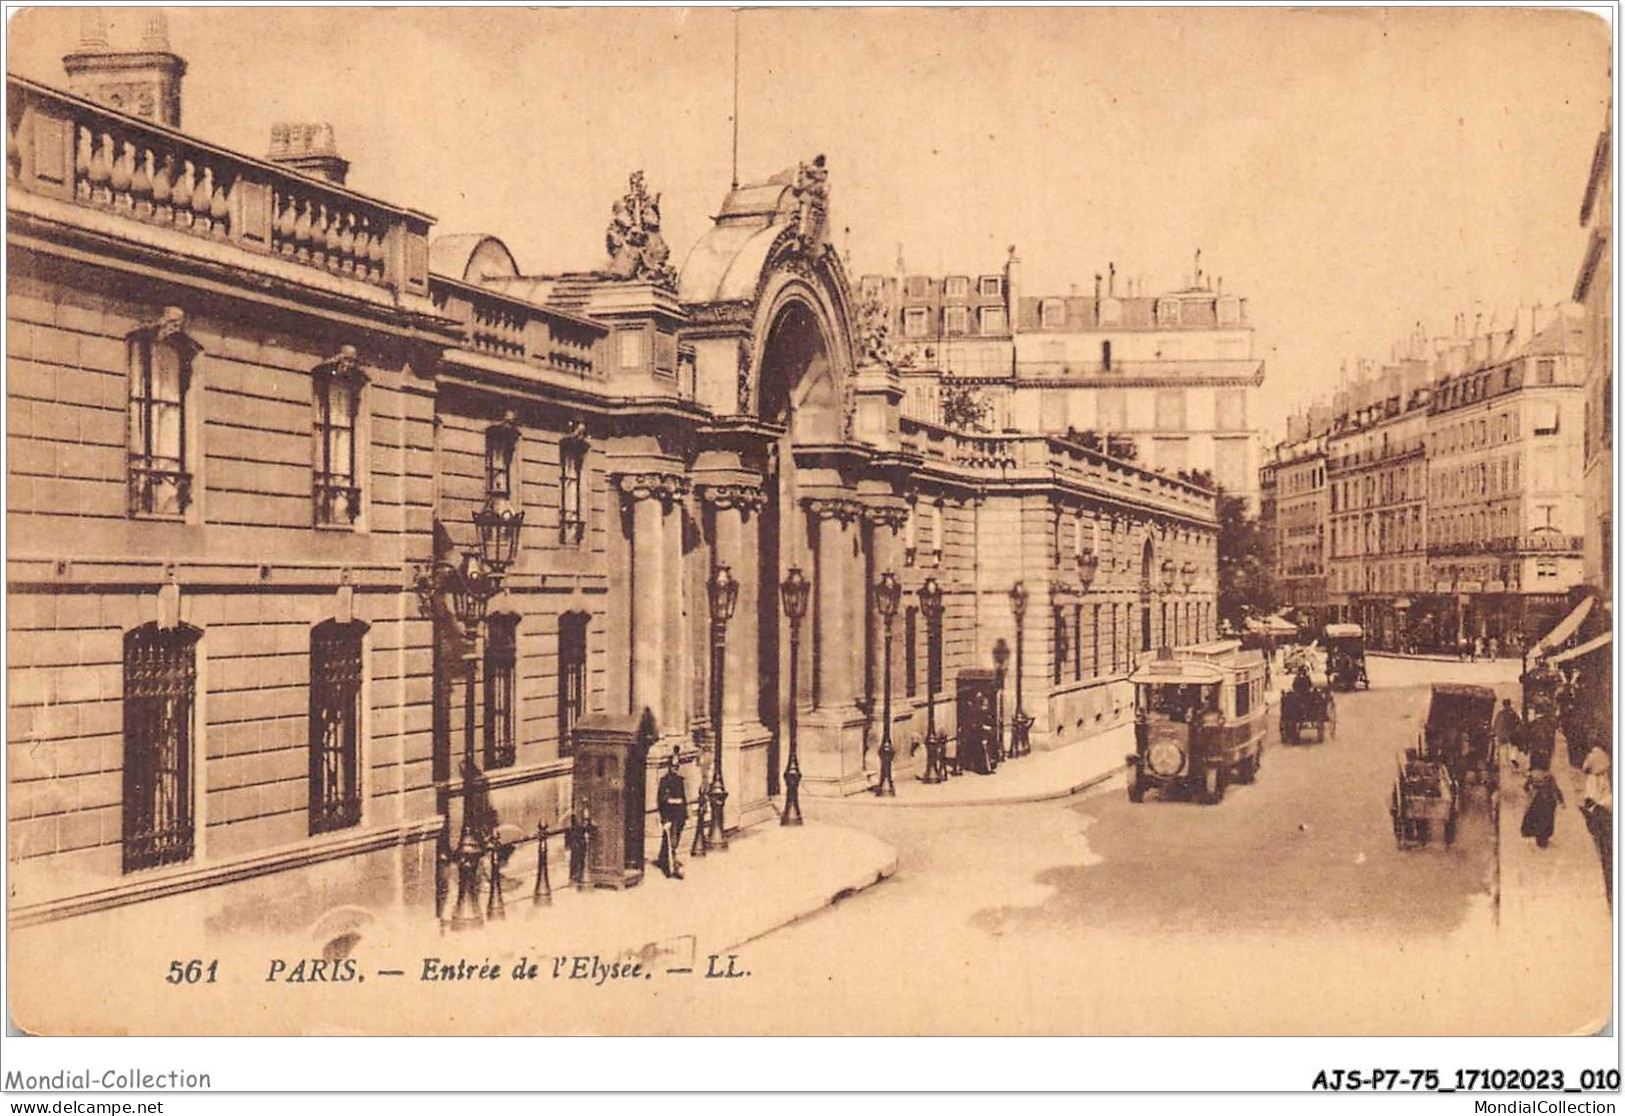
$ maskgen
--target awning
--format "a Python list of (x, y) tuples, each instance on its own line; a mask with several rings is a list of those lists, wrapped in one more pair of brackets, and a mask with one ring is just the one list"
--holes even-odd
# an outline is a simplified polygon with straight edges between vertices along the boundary
[(1588, 595), (1570, 613), (1535, 644), (1531, 651), (1538, 652), (1545, 648), (1557, 647), (1571, 637), (1578, 629), (1581, 623), (1594, 605), (1596, 598)]
[(1599, 649), (1611, 641), (1612, 632), (1606, 631), (1587, 642), (1557, 654), (1550, 656), (1546, 661), (1551, 664), (1560, 664), (1581, 657)]

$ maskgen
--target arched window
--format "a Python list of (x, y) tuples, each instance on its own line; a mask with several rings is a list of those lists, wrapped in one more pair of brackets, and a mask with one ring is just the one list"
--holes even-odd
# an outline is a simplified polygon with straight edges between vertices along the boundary
[(202, 630), (186, 625), (166, 629), (150, 623), (125, 633), (123, 652), (123, 868), (126, 872), (189, 860), (194, 849), (194, 714), (197, 682), (196, 649)]
[(128, 504), (131, 515), (175, 517), (183, 515), (192, 503), (194, 447), (190, 446), (188, 405), (193, 361), (201, 348), (186, 335), (184, 312), (171, 306), (158, 323), (131, 334), (127, 341), (129, 432), (128, 461)]

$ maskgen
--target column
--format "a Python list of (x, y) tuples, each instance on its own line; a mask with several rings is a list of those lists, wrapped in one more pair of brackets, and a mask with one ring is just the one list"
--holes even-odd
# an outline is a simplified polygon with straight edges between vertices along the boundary
[[(863, 513), (870, 525), (874, 575), (864, 599), (873, 612), (872, 583), (888, 570), (902, 578), (902, 550), (900, 534), (907, 517), (906, 508), (899, 506), (866, 506)], [(893, 623), (891, 706), (894, 723), (894, 743), (898, 748), (896, 767), (901, 770), (910, 766), (906, 748), (897, 736), (896, 721), (907, 720), (911, 711), (906, 694), (906, 669), (904, 663), (903, 617), (911, 604), (917, 605), (912, 593), (905, 593)], [(879, 726), (884, 707), (885, 647), (885, 622), (876, 614), (873, 626), (873, 641), (869, 652), (874, 665), (875, 723)], [(923, 612), (919, 618), (918, 634), (921, 648), (926, 644), (926, 628)], [(878, 732), (874, 744), (878, 747)]]
[(806, 510), (813, 520), (816, 534), (816, 604), (811, 626), (816, 631), (817, 708), (847, 714), (854, 709), (858, 694), (854, 652), (861, 628), (853, 629), (854, 597), (861, 604), (868, 596), (852, 558), (854, 525), (861, 509), (854, 500), (812, 498), (805, 501)]
[(662, 734), (678, 731), (682, 726), (666, 722), (666, 661), (669, 602), (674, 600), (674, 571), (668, 570), (666, 524), (669, 506), (680, 493), (684, 478), (667, 474), (625, 474), (618, 478), (618, 488), (633, 505), (631, 622), (632, 648), (631, 712), (638, 713), (647, 706), (662, 721), (658, 726)]
[(725, 666), (726, 678), (724, 719), (732, 726), (757, 721), (756, 696), (760, 673), (757, 627), (760, 599), (758, 551), (752, 532), (754, 517), (766, 503), (760, 487), (749, 485), (701, 485), (700, 497), (713, 508), (715, 563), (728, 566), (740, 586), (736, 606), (727, 634)]

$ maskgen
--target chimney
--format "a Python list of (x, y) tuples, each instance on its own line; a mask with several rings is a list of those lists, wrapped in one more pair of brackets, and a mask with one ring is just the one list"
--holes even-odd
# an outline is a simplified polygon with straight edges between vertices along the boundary
[(1107, 288), (1108, 297), (1115, 297), (1115, 266), (1114, 262), (1109, 262), (1108, 267), (1108, 290)]
[(1094, 273), (1094, 298), (1098, 304), (1101, 297), (1102, 285), (1103, 276), (1099, 273)]
[(101, 8), (85, 8), (81, 14), (80, 43), (61, 59), (68, 78), (68, 91), (114, 110), (175, 128), (181, 127), (181, 83), (187, 63), (170, 49), (166, 16), (162, 9), (154, 9), (145, 16), (138, 45), (133, 49), (115, 49), (111, 47), (105, 18)]
[(1020, 264), (1015, 244), (1007, 247), (1007, 259), (1005, 267), (1005, 284), (1006, 314), (1007, 322), (1013, 334), (1018, 329), (1019, 313)]
[(285, 122), (273, 125), (267, 159), (298, 173), (344, 186), (350, 164), (338, 154), (331, 124)]

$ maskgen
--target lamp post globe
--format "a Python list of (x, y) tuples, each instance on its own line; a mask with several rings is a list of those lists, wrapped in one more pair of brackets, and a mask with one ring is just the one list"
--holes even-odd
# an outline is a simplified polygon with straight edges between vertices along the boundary
[(1100, 560), (1098, 555), (1090, 550), (1079, 557), (1078, 564), (1079, 581), (1083, 591), (1087, 591), (1091, 586), (1098, 571)]
[(513, 508), (506, 496), (494, 495), (481, 510), (473, 516), (479, 539), (479, 554), (485, 566), (494, 571), (504, 571), (516, 561), (524, 513)]

